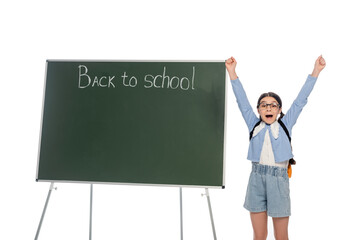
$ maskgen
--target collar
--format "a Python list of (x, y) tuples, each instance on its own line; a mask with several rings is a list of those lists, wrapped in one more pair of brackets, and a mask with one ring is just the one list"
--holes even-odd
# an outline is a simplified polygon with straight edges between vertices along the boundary
[[(271, 132), (274, 138), (277, 139), (279, 135), (279, 131), (280, 123), (279, 125), (278, 121), (276, 121), (270, 125)], [(265, 129), (266, 123), (262, 121), (254, 130), (253, 135), (254, 138), (264, 127)]]

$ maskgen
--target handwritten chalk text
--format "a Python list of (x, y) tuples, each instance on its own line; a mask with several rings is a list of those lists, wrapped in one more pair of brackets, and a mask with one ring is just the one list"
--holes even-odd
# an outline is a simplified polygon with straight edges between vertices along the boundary
[(187, 90), (191, 87), (192, 90), (194, 90), (195, 72), (195, 67), (193, 67), (191, 82), (190, 79), (186, 77), (182, 77), (181, 79), (177, 76), (172, 76), (170, 79), (170, 76), (166, 75), (166, 67), (164, 67), (163, 70), (163, 74), (161, 75), (156, 75), (156, 76), (149, 74), (144, 77), (145, 84), (144, 87), (147, 88), (153, 88), (151, 87), (160, 88), (168, 88), (175, 89), (179, 88), (183, 90)]
[(88, 68), (84, 65), (79, 65), (79, 83), (78, 87), (81, 88), (85, 88), (90, 86), (91, 84), (91, 87), (95, 87), (93, 86), (99, 87), (106, 88), (104, 87), (111, 88), (109, 87), (115, 88), (115, 86), (113, 82), (112, 82), (115, 77), (116, 76), (100, 76), (102, 77), (95, 76), (92, 80), (91, 77), (87, 74), (88, 72)]
[(90, 87), (91, 88), (95, 87), (106, 88), (114, 88), (118, 85), (134, 88), (137, 87), (139, 82), (138, 79), (143, 79), (143, 87), (147, 89), (153, 88), (158, 89), (170, 89), (174, 90), (177, 89), (186, 91), (189, 90), (195, 90), (195, 67), (193, 66), (191, 72), (190, 70), (188, 76), (178, 76), (169, 74), (165, 65), (163, 68), (162, 73), (158, 74), (153, 74), (147, 73), (143, 78), (129, 74), (125, 70), (119, 78), (114, 75), (92, 76), (89, 72), (88, 66), (83, 65), (78, 65), (78, 88), (83, 89)]

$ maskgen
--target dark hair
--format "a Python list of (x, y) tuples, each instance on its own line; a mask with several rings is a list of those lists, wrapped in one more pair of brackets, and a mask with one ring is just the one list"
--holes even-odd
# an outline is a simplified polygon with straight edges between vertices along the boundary
[[(257, 104), (257, 108), (259, 108), (260, 103), (263, 98), (268, 97), (273, 97), (278, 103), (280, 108), (282, 108), (282, 101), (280, 97), (276, 93), (272, 92), (269, 92), (265, 93), (261, 94), (261, 95), (258, 100)], [(283, 112), (281, 112), (280, 115), (279, 119), (280, 119), (284, 116)]]

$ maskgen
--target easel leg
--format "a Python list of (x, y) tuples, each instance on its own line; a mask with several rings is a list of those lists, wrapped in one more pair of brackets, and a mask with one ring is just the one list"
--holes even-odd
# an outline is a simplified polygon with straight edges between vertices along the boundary
[(208, 204), (209, 210), (211, 221), (213, 233), (214, 240), (217, 240), (215, 228), (213, 216), (212, 211), (210, 199), (209, 192), (208, 188), (204, 189), (206, 190), (206, 194), (205, 194), (207, 197)]
[(93, 239), (92, 238), (92, 213), (93, 197), (93, 184), (90, 184), (90, 216), (89, 231), (89, 240)]
[(180, 226), (181, 240), (183, 240), (183, 214), (182, 199), (182, 189), (180, 186)]
[(42, 224), (47, 208), (48, 203), (51, 195), (51, 193), (54, 188), (53, 189), (54, 183), (55, 182), (51, 182), (51, 183), (48, 194), (45, 204), (42, 214), (38, 227), (37, 232), (35, 238), (35, 240), (37, 240), (41, 229)]

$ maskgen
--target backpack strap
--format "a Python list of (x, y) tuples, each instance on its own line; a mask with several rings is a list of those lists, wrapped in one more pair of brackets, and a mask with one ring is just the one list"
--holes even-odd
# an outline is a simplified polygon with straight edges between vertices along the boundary
[[(281, 120), (280, 118), (278, 121), (281, 126), (284, 130), (289, 140), (289, 141), (291, 145), (291, 138), (288, 130), (285, 125)], [(292, 158), (290, 160), (289, 158), (289, 163), (290, 171), (291, 171), (291, 166), (290, 165), (296, 165), (296, 161)], [(288, 172), (290, 178), (291, 176), (291, 172), (290, 173)]]
[(281, 120), (280, 118), (278, 121), (278, 122), (281, 126), (285, 132), (288, 138), (290, 143), (291, 143), (291, 138), (288, 130), (285, 125)]
[(259, 126), (262, 121), (261, 118), (254, 126), (251, 132), (250, 131), (249, 141), (252, 139), (253, 133), (256, 127)]

